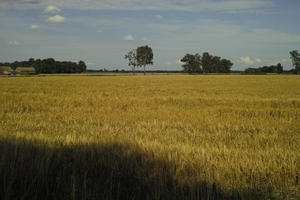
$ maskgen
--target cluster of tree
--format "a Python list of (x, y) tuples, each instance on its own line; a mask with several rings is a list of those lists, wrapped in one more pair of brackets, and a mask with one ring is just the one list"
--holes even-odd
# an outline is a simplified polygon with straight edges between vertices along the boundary
[(293, 65), (295, 68), (295, 72), (298, 74), (300, 74), (300, 53), (296, 50), (294, 50), (290, 52), (290, 56), (292, 60)]
[(125, 55), (125, 59), (129, 60), (128, 61), (128, 65), (132, 67), (132, 71), (134, 72), (136, 67), (143, 67), (144, 71), (144, 75), (146, 73), (145, 66), (151, 64), (152, 66), (153, 62), (153, 52), (151, 47), (147, 46), (141, 46), (136, 49), (134, 49), (130, 51)]
[(221, 57), (210, 55), (210, 54), (206, 52), (201, 55), (199, 54), (191, 55), (193, 54), (186, 54), (181, 60), (184, 64), (182, 65), (183, 69), (184, 72), (193, 73), (229, 73), (233, 64), (230, 60), (225, 59), (221, 59)]
[(18, 61), (11, 63), (0, 63), (0, 65), (9, 66), (14, 69), (18, 67), (33, 67), (35, 68), (37, 73), (81, 73), (86, 71), (86, 64), (82, 61), (77, 62), (79, 63), (67, 61), (56, 61), (52, 58), (44, 59), (43, 60), (30, 58), (28, 61), (24, 61), (18, 62)]
[(281, 63), (276, 64), (278, 65), (265, 66), (257, 68), (249, 68), (245, 69), (245, 73), (276, 73), (280, 74), (283, 73), (283, 65), (282, 67)]

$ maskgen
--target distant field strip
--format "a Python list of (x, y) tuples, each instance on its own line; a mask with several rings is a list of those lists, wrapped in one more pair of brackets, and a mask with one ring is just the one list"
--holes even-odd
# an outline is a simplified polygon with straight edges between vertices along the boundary
[(26, 77), (0, 77), (0, 199), (230, 199), (300, 199), (300, 76), (288, 75), (265, 75), (257, 76), (235, 75), (196, 75), (74, 76), (45, 76)]

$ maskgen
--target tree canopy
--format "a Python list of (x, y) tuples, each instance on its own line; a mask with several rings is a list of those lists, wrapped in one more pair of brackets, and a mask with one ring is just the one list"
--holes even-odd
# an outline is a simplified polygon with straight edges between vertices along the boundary
[(210, 54), (206, 52), (202, 54), (202, 56), (198, 53), (194, 55), (190, 54), (186, 54), (181, 60), (184, 64), (181, 66), (183, 67), (183, 71), (190, 73), (229, 73), (231, 68), (234, 64), (229, 60), (225, 59), (221, 59), (221, 57), (210, 55)]
[(143, 66), (144, 70), (144, 75), (145, 73), (145, 66), (150, 64), (151, 66), (153, 63), (153, 52), (151, 47), (147, 46), (142, 46), (138, 47), (136, 51), (137, 59), (138, 66)]
[(144, 75), (145, 73), (145, 69), (146, 65), (153, 64), (153, 52), (151, 47), (147, 46), (141, 46), (136, 49), (132, 50), (125, 55), (125, 59), (128, 59), (128, 65), (133, 67), (133, 71), (135, 67), (143, 67), (144, 69)]
[(182, 65), (183, 69), (183, 71), (190, 73), (202, 73), (201, 60), (201, 56), (198, 54), (193, 55), (191, 54), (186, 54), (181, 60), (181, 62), (186, 63)]
[(129, 60), (128, 61), (128, 65), (131, 66), (132, 66), (132, 70), (133, 72), (135, 71), (135, 67), (139, 66), (138, 65), (137, 58), (137, 54), (135, 49), (130, 51), (125, 55), (125, 59)]
[(276, 67), (278, 68), (276, 69), (278, 74), (284, 73), (283, 72), (283, 67), (281, 63), (278, 63)]

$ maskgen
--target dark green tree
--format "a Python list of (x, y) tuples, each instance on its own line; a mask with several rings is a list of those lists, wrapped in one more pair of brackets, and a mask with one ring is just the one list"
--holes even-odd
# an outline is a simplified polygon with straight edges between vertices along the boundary
[(35, 59), (34, 58), (30, 58), (28, 61), (28, 64), (32, 64), (31, 65), (35, 63)]
[(229, 60), (225, 59), (221, 59), (221, 57), (217, 56), (210, 55), (208, 52), (204, 52), (206, 53), (203, 53), (201, 61), (202, 65), (203, 73), (229, 73), (231, 68), (233, 65), (233, 63)]
[(146, 74), (146, 70), (145, 69), (146, 65), (152, 65), (153, 63), (153, 52), (151, 47), (147, 46), (141, 46), (137, 48), (136, 52), (137, 62), (138, 66), (143, 67), (144, 71), (144, 75)]
[(184, 72), (193, 73), (202, 73), (201, 62), (201, 56), (198, 54), (193, 55), (191, 54), (186, 54), (181, 60), (181, 62), (186, 63), (182, 65), (183, 69)]
[(230, 73), (231, 68), (233, 65), (234, 64), (230, 61), (231, 60), (223, 59), (218, 62), (218, 66), (216, 70), (216, 73)]
[(210, 55), (208, 52), (204, 52), (206, 53), (203, 53), (202, 58), (202, 67), (203, 73), (210, 73), (214, 70), (211, 69), (214, 68), (214, 64), (215, 65), (217, 61), (215, 57), (214, 59), (214, 56)]
[(80, 60), (78, 64), (74, 62), (70, 62), (62, 61), (64, 62), (57, 61), (52, 58), (42, 59), (44, 60), (31, 58), (27, 61), (23, 61), (19, 62), (18, 61), (11, 63), (9, 63), (5, 64), (15, 69), (18, 67), (33, 67), (35, 68), (37, 73), (80, 73), (86, 71), (86, 66), (84, 62)]
[(206, 52), (202, 54), (202, 56), (199, 54), (191, 55), (193, 54), (187, 54), (180, 60), (186, 64), (182, 65), (184, 71), (190, 73), (229, 73), (231, 68), (234, 64), (229, 60), (225, 59), (221, 59), (221, 57), (210, 55), (210, 54)]
[(78, 72), (81, 72), (79, 73), (85, 72), (87, 68), (85, 62), (80, 60), (78, 64)]
[(284, 73), (283, 72), (283, 65), (282, 67), (281, 63), (278, 63), (276, 67), (276, 70), (278, 74)]
[(293, 65), (295, 68), (297, 74), (300, 74), (300, 52), (299, 54), (298, 50), (294, 50), (290, 52), (290, 57), (292, 60)]

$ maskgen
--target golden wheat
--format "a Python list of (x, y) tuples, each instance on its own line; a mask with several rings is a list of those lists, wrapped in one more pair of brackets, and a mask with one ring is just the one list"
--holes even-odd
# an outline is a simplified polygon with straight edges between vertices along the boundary
[[(171, 196), (164, 196), (163, 192), (175, 193), (174, 190), (164, 188), (166, 184), (163, 179), (173, 180), (173, 188), (181, 188), (181, 198), (200, 199), (236, 198), (245, 199), (259, 198), (264, 199), (300, 199), (300, 80), (298, 76), (286, 75), (253, 76), (233, 75), (171, 75), (141, 76), (55, 76), (0, 78), (0, 138), (2, 142), (2, 154), (0, 151), (0, 178), (13, 185), (17, 182), (18, 175), (4, 175), (5, 168), (12, 165), (14, 159), (25, 164), (13, 168), (15, 174), (20, 173), (22, 167), (35, 164), (45, 174), (51, 167), (51, 160), (53, 155), (43, 154), (39, 157), (36, 152), (46, 148), (58, 157), (63, 154), (64, 149), (73, 148), (72, 152), (81, 152), (77, 149), (88, 149), (111, 144), (129, 145), (120, 152), (114, 148), (107, 148), (108, 154), (100, 159), (97, 153), (87, 155), (108, 164), (115, 172), (124, 169), (122, 162), (134, 169), (134, 176), (147, 185), (152, 184), (154, 190), (138, 189), (150, 199), (174, 198), (175, 194)], [(70, 172), (71, 189), (64, 193), (71, 194), (66, 198), (75, 199), (90, 199), (91, 193), (83, 192), (88, 190), (85, 185), (88, 181), (85, 174), (78, 184), (76, 173)], [(14, 198), (13, 186), (3, 186), (0, 194), (8, 199)], [(37, 188), (39, 182), (34, 182), (35, 174), (22, 184), (34, 184)], [(38, 147), (34, 150), (25, 150), (25, 143)], [(117, 197), (102, 191), (106, 199), (117, 199)], [(17, 153), (7, 156), (8, 149), (19, 149)], [(114, 165), (121, 156), (127, 159)], [(94, 161), (83, 157), (80, 162)], [(203, 192), (203, 184), (211, 190)], [(115, 186), (110, 193), (117, 193)], [(133, 157), (140, 152), (141, 158)], [(82, 195), (78, 198), (78, 189)], [(127, 197), (133, 199), (135, 195)], [(6, 144), (11, 143), (13, 148)], [(57, 166), (63, 165), (62, 161)], [(218, 197), (214, 193), (220, 193)]]

